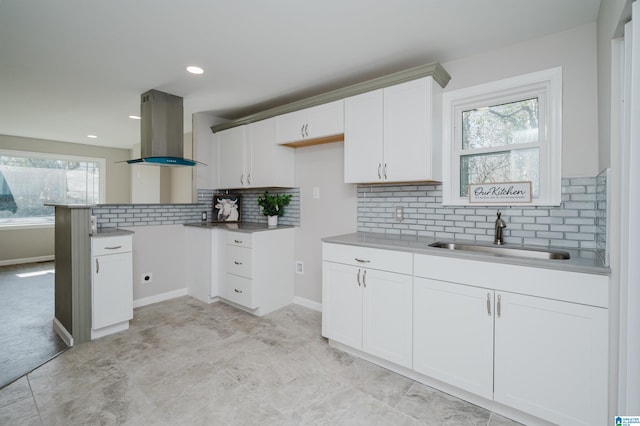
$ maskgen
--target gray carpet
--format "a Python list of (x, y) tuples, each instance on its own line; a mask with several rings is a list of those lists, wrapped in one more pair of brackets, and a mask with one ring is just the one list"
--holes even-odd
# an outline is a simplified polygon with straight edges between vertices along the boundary
[(67, 348), (66, 344), (53, 332), (52, 323), (54, 316), (54, 262), (35, 263), (0, 267), (0, 389), (41, 365)]

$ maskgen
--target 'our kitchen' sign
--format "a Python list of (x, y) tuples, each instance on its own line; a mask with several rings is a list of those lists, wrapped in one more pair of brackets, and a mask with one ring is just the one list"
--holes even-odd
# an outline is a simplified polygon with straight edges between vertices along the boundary
[(523, 182), (509, 182), (495, 183), (473, 184), (469, 184), (469, 199), (470, 203), (531, 203), (532, 196), (531, 193), (531, 181)]

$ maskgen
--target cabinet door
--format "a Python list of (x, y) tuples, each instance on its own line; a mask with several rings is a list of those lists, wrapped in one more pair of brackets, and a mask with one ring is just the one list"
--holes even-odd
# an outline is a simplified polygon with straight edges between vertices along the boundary
[(402, 181), (431, 179), (431, 140), (430, 136), (431, 122), (431, 107), (430, 85), (427, 78), (424, 78), (389, 87), (384, 89), (384, 164), (386, 175), (386, 181)]
[(92, 328), (96, 330), (108, 326), (132, 319), (133, 315), (132, 265), (132, 252), (92, 257)]
[(344, 143), (345, 183), (355, 183), (378, 182), (383, 179), (383, 90), (381, 89), (345, 99), (345, 129)]
[(495, 349), (495, 400), (557, 424), (570, 425), (599, 425), (607, 423), (607, 309), (503, 292), (496, 292)]
[(272, 180), (274, 163), (275, 139), (275, 123), (274, 119), (269, 119), (249, 124), (247, 144), (248, 150), (245, 160), (247, 164), (247, 180), (245, 183), (250, 187), (265, 187), (275, 184)]
[(328, 338), (357, 349), (362, 349), (362, 288), (358, 280), (358, 274), (362, 274), (362, 269), (346, 265), (323, 261), (323, 293), (322, 316), (322, 335)]
[(306, 120), (304, 129), (305, 139), (310, 138), (316, 138), (339, 134), (344, 132), (344, 100), (339, 100), (307, 109), (306, 111)]
[(276, 143), (286, 143), (301, 140), (305, 138), (304, 128), (305, 120), (305, 114), (304, 109), (300, 111), (296, 111), (275, 117), (276, 135)]
[(412, 368), (412, 276), (369, 269), (362, 269), (361, 280), (363, 288), (363, 325), (362, 350), (366, 352), (408, 368)]
[(211, 266), (212, 260), (212, 238), (215, 238), (214, 234), (215, 230), (192, 227), (185, 227), (186, 240), (188, 241), (187, 247), (186, 266), (186, 286), (189, 295), (206, 303), (209, 303), (209, 297), (214, 297), (218, 295), (212, 293), (212, 270)]
[(244, 153), (245, 149), (245, 126), (240, 126), (234, 128), (222, 131), (217, 133), (218, 143), (218, 154), (219, 186), (222, 188), (241, 188), (246, 184), (245, 165)]
[(494, 307), (493, 290), (415, 277), (414, 282), (414, 319), (413, 368), (418, 372), (490, 399), (493, 397), (493, 341)]

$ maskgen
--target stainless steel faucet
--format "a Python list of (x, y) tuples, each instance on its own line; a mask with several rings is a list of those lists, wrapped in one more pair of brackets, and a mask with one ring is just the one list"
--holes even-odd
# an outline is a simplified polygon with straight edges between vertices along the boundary
[(497, 218), (495, 222), (495, 233), (494, 244), (498, 245), (502, 245), (504, 244), (503, 235), (503, 229), (507, 227), (506, 223), (505, 222), (501, 217), (501, 213), (498, 209), (497, 214)]

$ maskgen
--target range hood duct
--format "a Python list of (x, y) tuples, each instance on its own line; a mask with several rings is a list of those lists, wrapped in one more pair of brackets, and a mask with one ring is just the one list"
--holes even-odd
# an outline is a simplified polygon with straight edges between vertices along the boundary
[(156, 90), (149, 90), (141, 95), (141, 158), (126, 161), (130, 164), (137, 164), (167, 166), (195, 166), (199, 162), (184, 158), (183, 140), (184, 136), (183, 113), (183, 98)]

